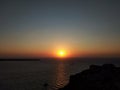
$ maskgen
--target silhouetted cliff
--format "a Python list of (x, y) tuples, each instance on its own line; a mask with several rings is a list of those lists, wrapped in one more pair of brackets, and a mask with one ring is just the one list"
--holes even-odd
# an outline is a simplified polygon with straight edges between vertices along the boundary
[(120, 90), (120, 67), (116, 67), (112, 64), (105, 64), (101, 66), (93, 65), (92, 64), (88, 70), (86, 70), (82, 71), (82, 72), (72, 76), (70, 76), (70, 80), (68, 84), (68, 86), (67, 84), (64, 88), (58, 89), (61, 90)]

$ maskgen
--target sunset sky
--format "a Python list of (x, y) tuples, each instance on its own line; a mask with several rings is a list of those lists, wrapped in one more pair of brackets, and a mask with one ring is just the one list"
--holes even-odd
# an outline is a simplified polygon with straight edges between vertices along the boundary
[(37, 57), (55, 57), (55, 52), (56, 54), (58, 50), (65, 50), (68, 55), (68, 57), (91, 56), (120, 56), (120, 0), (0, 0), (0, 57), (21, 57), (25, 56), (30, 57), (32, 56)]

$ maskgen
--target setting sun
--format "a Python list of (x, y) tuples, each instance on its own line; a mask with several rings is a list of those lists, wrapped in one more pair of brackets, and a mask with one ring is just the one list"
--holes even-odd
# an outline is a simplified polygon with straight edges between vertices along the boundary
[(64, 50), (59, 50), (57, 53), (58, 57), (66, 57), (66, 51)]

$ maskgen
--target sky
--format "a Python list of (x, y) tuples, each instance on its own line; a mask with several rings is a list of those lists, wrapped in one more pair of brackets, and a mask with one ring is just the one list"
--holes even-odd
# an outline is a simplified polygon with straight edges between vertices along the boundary
[(69, 57), (90, 56), (120, 56), (120, 0), (0, 0), (0, 57), (21, 57), (25, 56), (30, 57), (32, 56), (37, 57), (54, 57), (57, 50), (61, 49), (66, 50), (66, 51), (69, 55)]

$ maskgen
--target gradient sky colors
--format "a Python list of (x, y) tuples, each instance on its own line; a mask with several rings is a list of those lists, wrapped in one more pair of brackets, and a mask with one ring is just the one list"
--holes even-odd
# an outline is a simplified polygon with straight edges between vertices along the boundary
[(0, 57), (10, 57), (10, 56), (14, 57), (18, 56), (19, 57), (24, 56), (47, 57), (51, 57), (55, 56), (55, 51), (56, 53), (58, 49), (64, 49), (69, 53), (69, 57), (88, 56), (101, 56), (105, 55), (110, 56), (120, 56), (120, 0), (0, 0)]

